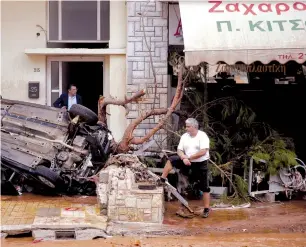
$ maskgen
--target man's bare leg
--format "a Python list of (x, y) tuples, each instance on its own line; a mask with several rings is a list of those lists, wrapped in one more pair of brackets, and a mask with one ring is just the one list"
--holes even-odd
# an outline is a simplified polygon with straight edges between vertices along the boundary
[(163, 170), (162, 176), (160, 176), (164, 179), (166, 179), (168, 175), (173, 168), (173, 167), (170, 161), (168, 160), (165, 165), (164, 169)]
[[(168, 160), (166, 163), (161, 176), (161, 181), (164, 182), (165, 182), (165, 179), (166, 181), (168, 175), (173, 168), (173, 167), (170, 161)], [(178, 215), (185, 218), (193, 218), (194, 216), (194, 215), (189, 213), (189, 212), (186, 213), (184, 209), (186, 208), (181, 204), (177, 212), (175, 213)]]
[(209, 216), (210, 200), (210, 194), (209, 192), (205, 192), (204, 191), (203, 196), (204, 209), (202, 217), (207, 218)]
[(204, 208), (209, 208), (210, 204), (210, 193), (204, 192), (206, 193), (203, 193)]

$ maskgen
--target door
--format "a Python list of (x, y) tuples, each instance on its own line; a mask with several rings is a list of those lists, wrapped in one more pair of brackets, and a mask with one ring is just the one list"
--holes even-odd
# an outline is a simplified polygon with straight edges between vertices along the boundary
[(103, 81), (104, 70), (103, 61), (103, 57), (49, 57), (47, 63), (48, 63), (47, 72), (47, 105), (52, 106), (54, 101), (63, 93), (67, 92), (69, 84), (76, 84), (77, 88), (79, 89), (78, 93), (82, 96), (84, 105), (89, 108), (95, 112), (97, 112), (97, 104), (99, 96), (103, 94), (103, 90), (104, 86)]

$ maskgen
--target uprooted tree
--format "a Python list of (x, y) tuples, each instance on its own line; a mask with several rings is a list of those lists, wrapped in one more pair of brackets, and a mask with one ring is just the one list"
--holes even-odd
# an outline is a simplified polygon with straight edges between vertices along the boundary
[[(132, 145), (139, 145), (144, 143), (148, 141), (155, 133), (161, 129), (166, 122), (169, 117), (174, 113), (180, 114), (175, 111), (183, 96), (184, 89), (187, 76), (184, 80), (183, 77), (183, 70), (181, 69), (179, 73), (178, 79), (178, 83), (175, 95), (169, 108), (163, 108), (155, 109), (155, 108), (142, 112), (140, 116), (139, 116), (130, 123), (126, 129), (120, 142), (115, 144), (115, 148), (114, 149), (115, 153), (125, 153), (130, 150)], [(108, 105), (115, 105), (124, 107), (126, 110), (126, 116), (129, 112), (129, 107), (126, 105), (133, 102), (138, 103), (145, 95), (145, 90), (143, 89), (136, 93), (132, 96), (123, 100), (117, 100), (112, 98), (108, 98), (101, 96), (99, 100), (98, 106), (98, 116), (99, 120), (103, 125), (107, 126), (106, 118), (107, 114), (106, 109)], [(156, 116), (157, 115), (164, 115), (164, 117), (157, 123), (155, 127), (150, 130), (144, 137), (139, 138), (133, 137), (133, 132), (142, 121), (152, 116)]]

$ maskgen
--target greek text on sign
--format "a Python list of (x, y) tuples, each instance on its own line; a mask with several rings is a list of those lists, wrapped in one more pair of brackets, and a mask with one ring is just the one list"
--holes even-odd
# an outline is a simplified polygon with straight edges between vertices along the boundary
[(274, 65), (276, 64), (270, 65), (257, 65), (251, 64), (253, 65), (239, 64), (232, 65), (222, 64), (218, 64), (217, 68), (216, 69), (216, 73), (224, 72), (229, 73), (239, 73), (243, 72), (252, 73), (267, 73), (265, 72), (274, 73), (286, 73), (286, 66), (284, 65)]
[[(263, 21), (265, 20), (259, 21), (253, 21), (249, 20), (248, 22), (249, 30), (253, 32), (254, 31), (259, 31), (263, 32), (270, 31), (268, 32), (277, 31), (283, 31), (287, 30), (298, 31), (302, 31), (300, 30), (306, 31), (305, 27), (306, 25), (306, 21), (300, 19), (297, 19), (293, 20), (281, 20)], [(224, 30), (232, 32), (233, 31), (240, 31), (242, 30), (238, 27), (234, 27), (234, 24), (230, 21), (216, 21), (218, 32), (222, 32)]]
[(295, 56), (291, 54), (282, 54), (278, 55), (279, 60), (295, 60), (299, 62), (299, 60), (304, 61), (306, 58), (306, 53), (301, 52), (297, 54), (295, 55), (297, 56)]
[(180, 10), (184, 35), (184, 41), (185, 53), (190, 53), (187, 63), (194, 65), (204, 61), (210, 64), (215, 64), (219, 61), (223, 61), (229, 64), (235, 64), (238, 60), (248, 65), (256, 61), (261, 61), (265, 64), (275, 60), (282, 62), (286, 62), (288, 58), (302, 63), (306, 61), (305, 57), (306, 51), (306, 1), (301, 2), (285, 0), (281, 1), (269, 1), (249, 0), (247, 1), (231, 0), (225, 1), (180, 1)]
[(210, 13), (214, 13), (235, 12), (239, 12), (243, 14), (244, 15), (256, 15), (262, 13), (274, 12), (278, 15), (282, 15), (283, 12), (292, 11), (292, 10), (297, 11), (305, 11), (306, 13), (306, 4), (302, 2), (281, 3), (281, 2), (274, 5), (267, 3), (253, 4), (255, 3), (249, 4), (251, 3), (223, 3), (223, 1), (207, 1), (212, 4), (212, 5), (209, 10)]

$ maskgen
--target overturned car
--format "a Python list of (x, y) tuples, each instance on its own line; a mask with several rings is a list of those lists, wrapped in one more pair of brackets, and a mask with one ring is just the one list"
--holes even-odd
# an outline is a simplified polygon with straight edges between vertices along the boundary
[[(76, 104), (71, 107), (69, 111), (52, 107), (24, 102), (1, 99), (1, 168), (2, 184), (4, 180), (9, 183), (16, 184), (20, 183), (20, 180), (27, 180), (28, 184), (35, 183), (34, 187), (39, 187), (48, 188), (59, 193), (83, 194), (90, 195), (95, 194), (95, 183), (89, 179), (99, 172), (103, 167), (111, 151), (111, 147), (113, 140), (111, 133), (103, 124), (99, 124), (97, 115), (89, 109), (81, 105)], [(38, 183), (43, 186), (37, 186)]]

